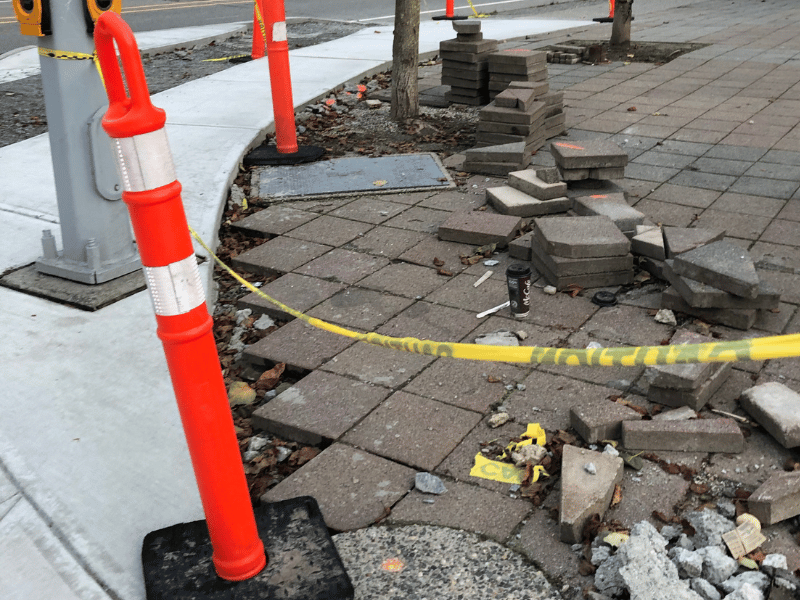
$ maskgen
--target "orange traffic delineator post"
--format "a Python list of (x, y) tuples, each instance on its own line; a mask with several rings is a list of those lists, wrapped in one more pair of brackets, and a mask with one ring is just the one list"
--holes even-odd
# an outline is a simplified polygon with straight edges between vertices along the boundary
[[(213, 551), (213, 563), (219, 577), (233, 582), (252, 578), (266, 566), (267, 558), (256, 525), (212, 330), (213, 323), (206, 306), (204, 293), (181, 198), (181, 184), (177, 181), (165, 129), (166, 113), (152, 105), (133, 32), (118, 14), (108, 11), (100, 16), (95, 27), (94, 38), (110, 105), (102, 121), (103, 128), (113, 141), (123, 186), (122, 198), (128, 207), (156, 317), (159, 337), (162, 341), (205, 514)], [(130, 96), (126, 91), (113, 43), (118, 46)]]
[(268, 59), (276, 142), (275, 146), (266, 144), (251, 151), (244, 159), (244, 165), (263, 165), (294, 164), (316, 160), (325, 152), (323, 148), (312, 146), (299, 147), (297, 141), (289, 58), (287, 27), (283, 0), (255, 0), (254, 23), (253, 58), (257, 58), (256, 53), (256, 39), (260, 35), (266, 46), (266, 55)]
[(445, 15), (441, 15), (432, 17), (432, 20), (464, 20), (468, 18), (467, 16), (454, 16), (454, 0), (446, 0), (446, 9)]

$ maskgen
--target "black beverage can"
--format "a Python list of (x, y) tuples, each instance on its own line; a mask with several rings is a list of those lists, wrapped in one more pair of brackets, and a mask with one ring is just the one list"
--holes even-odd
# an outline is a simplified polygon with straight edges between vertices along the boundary
[(511, 265), (506, 269), (506, 274), (510, 305), (510, 311), (515, 318), (522, 318), (528, 315), (530, 308), (531, 269), (528, 265), (516, 263)]

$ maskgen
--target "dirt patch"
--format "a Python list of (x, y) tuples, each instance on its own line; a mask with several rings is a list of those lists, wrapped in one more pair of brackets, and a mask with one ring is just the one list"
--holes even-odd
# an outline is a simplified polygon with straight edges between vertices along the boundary
[(585, 47), (598, 46), (603, 48), (608, 61), (613, 62), (639, 62), (659, 64), (665, 64), (685, 54), (705, 47), (709, 44), (635, 41), (626, 46), (610, 47), (608, 40), (570, 40), (562, 44)]

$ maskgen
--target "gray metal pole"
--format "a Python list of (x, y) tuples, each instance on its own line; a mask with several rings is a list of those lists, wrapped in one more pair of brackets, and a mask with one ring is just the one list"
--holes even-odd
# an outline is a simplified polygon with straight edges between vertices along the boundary
[[(50, 230), (45, 230), (43, 238), (43, 256), (36, 261), (36, 271), (88, 284), (103, 283), (139, 269), (141, 265), (135, 245), (127, 211), (121, 199), (121, 188), (110, 140), (100, 126), (100, 120), (106, 109), (107, 99), (97, 68), (92, 60), (61, 59), (40, 53), (41, 71), (62, 237), (63, 251), (57, 251)], [(64, 53), (93, 54), (94, 41), (87, 31), (83, 0), (56, 0), (51, 2), (52, 35), (38, 37), (39, 48)]]

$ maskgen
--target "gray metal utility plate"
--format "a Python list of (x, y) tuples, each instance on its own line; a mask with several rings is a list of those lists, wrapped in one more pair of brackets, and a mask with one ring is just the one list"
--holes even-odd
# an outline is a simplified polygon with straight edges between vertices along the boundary
[(294, 199), (318, 196), (387, 193), (403, 190), (407, 191), (448, 188), (455, 185), (436, 156), (429, 153), (422, 154), (396, 155), (375, 158), (363, 157), (349, 157), (292, 166), (260, 167), (256, 169), (258, 176), (258, 197), (274, 202), (280, 202)]

